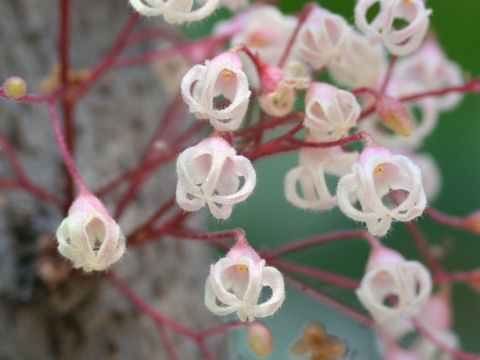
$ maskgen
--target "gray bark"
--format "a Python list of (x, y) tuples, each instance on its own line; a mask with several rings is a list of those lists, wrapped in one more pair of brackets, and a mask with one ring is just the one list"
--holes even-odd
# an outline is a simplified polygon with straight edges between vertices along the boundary
[[(98, 274), (86, 275), (79, 271), (69, 272), (69, 262), (55, 260), (54, 233), (63, 215), (51, 206), (21, 192), (0, 190), (0, 359), (167, 359), (152, 320), (143, 315)], [(94, 189), (134, 166), (142, 150), (166, 106), (166, 95), (148, 65), (135, 68), (116, 70), (109, 73), (78, 106), (75, 115), (78, 138), (76, 156), (78, 165), (89, 186)], [(203, 288), (211, 260), (208, 248), (201, 244), (185, 243), (171, 238), (128, 252), (119, 264), (113, 266), (113, 271), (153, 305), (166, 314), (196, 329), (206, 328), (217, 322), (203, 306)], [(58, 1), (24, 0), (0, 0), (0, 79), (17, 74), (26, 80), (29, 92), (37, 92), (36, 87), (58, 62)], [(0, 104), (0, 128), (13, 143), (28, 174), (35, 183), (63, 197), (64, 178), (59, 150), (55, 143), (45, 104), (20, 104), (2, 100)], [(73, 0), (71, 59), (74, 70), (92, 67), (104, 54), (131, 11), (126, 0)], [(175, 169), (170, 165), (158, 172), (122, 219), (120, 224), (126, 234), (174, 192)], [(180, 359), (201, 359), (198, 350), (192, 342), (169, 331)], [(49, 286), (39, 276), (39, 268), (59, 276), (66, 273), (65, 279)], [(13, 173), (4, 158), (0, 156), (0, 177), (12, 177)], [(212, 344), (216, 352), (223, 353), (225, 338)], [(112, 209), (113, 199), (106, 199), (106, 206)]]

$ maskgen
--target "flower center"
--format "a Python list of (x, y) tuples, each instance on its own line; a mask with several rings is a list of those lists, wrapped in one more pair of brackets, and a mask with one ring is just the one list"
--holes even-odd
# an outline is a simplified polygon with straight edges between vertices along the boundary
[(236, 265), (236, 267), (237, 273), (241, 275), (247, 273), (249, 271), (248, 266), (243, 264), (238, 264), (240, 265)]
[(232, 76), (233, 74), (234, 73), (230, 70), (224, 69), (226, 70), (222, 70), (221, 75), (222, 76), (224, 80), (228, 81)]
[(376, 167), (374, 171), (374, 177), (377, 178), (381, 177), (385, 171), (385, 170), (383, 166), (380, 165)]

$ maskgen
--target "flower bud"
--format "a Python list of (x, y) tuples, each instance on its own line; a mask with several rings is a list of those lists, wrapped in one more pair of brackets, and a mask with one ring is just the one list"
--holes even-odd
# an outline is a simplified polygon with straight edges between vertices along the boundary
[(273, 335), (268, 327), (262, 323), (258, 322), (253, 322), (247, 326), (247, 342), (251, 350), (259, 357), (266, 357), (270, 355), (273, 348), (273, 344), (274, 340)]
[(20, 77), (16, 76), (12, 76), (5, 81), (4, 85), (5, 93), (9, 98), (18, 99), (22, 97), (26, 94), (26, 84), (24, 80)]
[(384, 95), (380, 95), (377, 100), (376, 109), (378, 113), (383, 124), (393, 131), (397, 133), (406, 137), (412, 133), (414, 126), (412, 119), (409, 114), (407, 110), (400, 101), (388, 96)]
[(100, 200), (92, 194), (83, 190), (77, 197), (69, 209), (68, 215), (62, 222), (57, 230), (58, 250), (62, 255), (72, 261), (75, 268), (82, 268), (87, 272), (94, 270), (99, 271), (104, 270), (117, 261), (118, 261), (125, 251), (125, 238), (118, 225), (113, 218), (109, 215), (108, 211)]

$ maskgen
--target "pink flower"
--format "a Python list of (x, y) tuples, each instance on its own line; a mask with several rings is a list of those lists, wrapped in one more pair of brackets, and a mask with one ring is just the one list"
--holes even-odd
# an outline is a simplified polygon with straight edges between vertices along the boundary
[(352, 93), (339, 89), (326, 83), (312, 83), (308, 90), (305, 99), (305, 107), (306, 117), (304, 121), (305, 128), (309, 129), (315, 140), (322, 142), (333, 141), (349, 134), (350, 129), (355, 126), (360, 113), (360, 106)]
[(248, 14), (243, 27), (232, 39), (232, 45), (245, 44), (253, 53), (257, 53), (262, 60), (272, 65), (276, 65), (285, 50), (289, 39), (295, 28), (297, 21), (294, 17), (283, 15), (275, 6), (263, 5), (247, 10)]
[[(242, 156), (236, 155), (235, 149), (223, 139), (219, 137), (213, 136), (202, 141), (195, 146), (187, 149), (180, 154), (177, 160), (177, 174), (178, 178), (176, 194), (177, 204), (186, 211), (197, 211), (207, 204), (213, 216), (219, 219), (227, 219), (231, 215), (234, 204), (244, 201), (253, 191), (256, 181), (256, 174), (250, 160)], [(241, 177), (245, 181), (241, 187)]]
[[(437, 42), (433, 39), (429, 39), (415, 54), (398, 62), (393, 73), (396, 78), (402, 79), (402, 82), (411, 82), (419, 86), (418, 92), (422, 91), (433, 90), (462, 85), (463, 81), (462, 70), (458, 65), (446, 58), (445, 54)], [(453, 93), (442, 96), (433, 98), (438, 110), (448, 110), (454, 108), (461, 100), (463, 95), (459, 93)]]
[[(361, 154), (357, 163), (352, 166), (352, 172), (342, 177), (338, 183), (337, 192), (338, 203), (341, 210), (349, 217), (357, 221), (365, 222), (370, 233), (376, 236), (382, 236), (387, 233), (391, 225), (392, 220), (409, 221), (422, 214), (426, 206), (426, 197), (423, 187), (421, 173), (419, 167), (406, 157), (402, 155), (395, 155), (386, 149), (376, 146), (367, 146)], [(390, 195), (391, 191), (395, 192), (392, 199), (392, 204), (388, 204), (384, 199), (385, 195)], [(358, 200), (360, 208), (354, 207)]]
[(366, 272), (356, 293), (360, 301), (369, 311), (378, 324), (384, 324), (395, 319), (404, 317), (408, 318), (418, 314), (429, 298), (432, 290), (432, 281), (428, 270), (420, 263), (416, 261), (407, 261), (397, 252), (379, 245), (373, 249), (368, 262)]
[(58, 229), (56, 234), (58, 242), (58, 251), (65, 257), (72, 261), (75, 268), (83, 268), (84, 271), (88, 272), (93, 270), (98, 271), (104, 270), (111, 265), (120, 259), (125, 251), (125, 237), (122, 233), (118, 225), (100, 200), (90, 193), (83, 191), (77, 197), (70, 207), (67, 217), (63, 220)]
[[(409, 54), (416, 50), (420, 45), (429, 27), (429, 16), (433, 10), (425, 9), (424, 0), (358, 0), (355, 10), (355, 22), (358, 28), (366, 35), (375, 40), (382, 40), (385, 46), (392, 54), (400, 56)], [(380, 11), (370, 23), (367, 20), (367, 12), (369, 8), (377, 2), (380, 4)], [(399, 29), (395, 29), (394, 22), (397, 19), (405, 21), (407, 25)]]
[(341, 16), (333, 14), (326, 10), (316, 6), (310, 13), (306, 21), (299, 32), (296, 44), (297, 58), (302, 60), (311, 65), (313, 69), (318, 70), (330, 65), (334, 61), (344, 52), (347, 44), (347, 39), (351, 30), (349, 26)]
[[(243, 236), (230, 250), (227, 255), (211, 266), (210, 273), (206, 281), (205, 290), (205, 306), (216, 315), (224, 316), (236, 311), (238, 318), (242, 321), (252, 321), (258, 317), (264, 317), (273, 315), (283, 303), (285, 296), (283, 276), (275, 267), (265, 266), (265, 262), (248, 243)], [(269, 299), (259, 304), (261, 292), (264, 286), (270, 287), (272, 293)]]
[[(194, 113), (197, 118), (204, 119), (209, 119), (211, 125), (220, 131), (225, 131), (236, 130), (240, 125), (247, 110), (250, 94), (248, 82), (246, 75), (242, 70), (242, 65), (238, 56), (232, 52), (225, 52), (203, 65), (196, 65), (189, 70), (182, 80), (181, 87), (182, 94), (184, 99), (189, 106), (190, 112)], [(225, 104), (217, 104), (218, 101), (223, 101)]]
[(386, 70), (386, 55), (382, 46), (380, 43), (373, 43), (365, 36), (356, 31), (351, 31), (346, 41), (346, 47), (337, 61), (333, 62), (329, 67), (329, 71), (334, 81), (338, 84), (349, 88), (368, 87), (376, 87), (379, 83)]

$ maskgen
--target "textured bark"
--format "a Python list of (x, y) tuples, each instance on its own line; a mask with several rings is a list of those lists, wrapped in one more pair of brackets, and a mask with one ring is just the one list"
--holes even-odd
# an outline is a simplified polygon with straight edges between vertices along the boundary
[[(51, 206), (21, 192), (0, 190), (0, 359), (167, 359), (152, 320), (143, 315), (98, 274), (86, 275), (78, 271), (70, 273), (66, 281), (55, 287), (46, 285), (39, 277), (37, 269), (50, 260), (53, 235), (63, 216)], [(79, 104), (75, 112), (77, 140), (76, 161), (89, 186), (94, 189), (133, 167), (167, 104), (165, 94), (149, 66), (110, 71)], [(203, 306), (203, 288), (210, 261), (208, 248), (203, 245), (167, 239), (128, 252), (113, 268), (118, 277), (124, 280), (159, 310), (196, 329), (210, 327), (215, 321)], [(27, 81), (29, 92), (37, 92), (36, 87), (58, 62), (58, 9), (56, 0), (16, 0), (0, 2), (0, 79), (17, 74)], [(0, 128), (12, 142), (32, 181), (63, 197), (64, 179), (59, 150), (55, 143), (45, 104), (20, 104), (2, 100), (0, 104)], [(104, 54), (131, 12), (126, 0), (73, 0), (71, 59), (73, 69), (91, 68)], [(175, 173), (171, 164), (157, 173), (119, 223), (126, 234), (174, 192)], [(180, 359), (201, 359), (197, 347), (189, 340), (175, 335), (169, 330)], [(0, 177), (13, 177), (12, 171), (2, 155), (0, 162)], [(226, 359), (224, 339), (212, 345), (220, 354), (219, 359)], [(68, 263), (57, 262), (53, 273), (58, 275)], [(107, 206), (112, 209), (113, 199), (106, 199)]]

